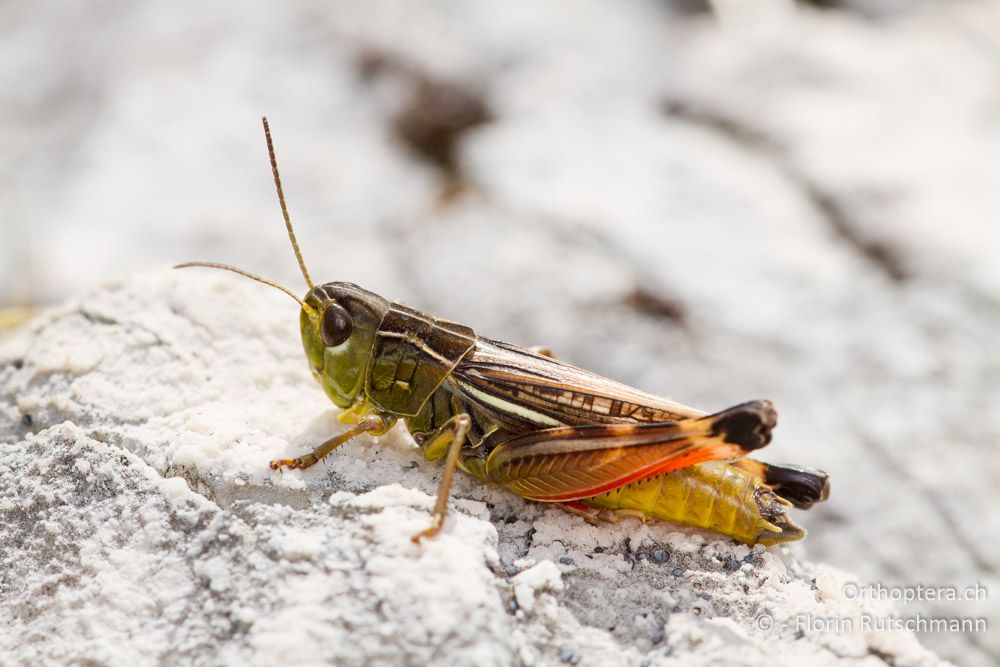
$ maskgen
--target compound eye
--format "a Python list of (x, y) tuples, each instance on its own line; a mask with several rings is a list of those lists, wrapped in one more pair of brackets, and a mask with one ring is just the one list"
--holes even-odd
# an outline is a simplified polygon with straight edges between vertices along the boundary
[(347, 311), (341, 306), (335, 303), (331, 303), (326, 307), (323, 317), (321, 331), (324, 344), (328, 347), (335, 347), (346, 341), (351, 334), (353, 326), (351, 317)]

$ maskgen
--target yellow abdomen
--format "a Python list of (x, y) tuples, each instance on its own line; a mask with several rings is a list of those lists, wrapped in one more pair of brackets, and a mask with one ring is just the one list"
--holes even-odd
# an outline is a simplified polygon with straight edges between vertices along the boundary
[(771, 544), (801, 539), (806, 532), (789, 520), (785, 509), (788, 503), (777, 496), (756, 477), (739, 468), (720, 462), (695, 465), (681, 470), (653, 476), (579, 502), (592, 507), (611, 510), (630, 510), (651, 518), (665, 520), (714, 531), (748, 544)]

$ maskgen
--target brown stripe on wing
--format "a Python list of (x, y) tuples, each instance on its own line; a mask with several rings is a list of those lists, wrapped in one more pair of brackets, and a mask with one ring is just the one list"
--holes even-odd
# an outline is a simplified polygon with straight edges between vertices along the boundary
[(702, 417), (705, 412), (633, 388), (563, 362), (502, 342), (479, 339), (476, 345), (455, 368), (455, 373), (464, 381), (486, 394), (530, 408), (563, 422), (574, 424), (607, 424), (632, 422), (657, 423)]
[(588, 425), (540, 430), (516, 437), (500, 445), (492, 451), (486, 463), (487, 474), (495, 482), (524, 497), (536, 500), (562, 502), (591, 497), (644, 478), (708, 461), (736, 459), (767, 444), (776, 420), (775, 413), (769, 402), (760, 401), (743, 404), (707, 417), (657, 424), (624, 424)]

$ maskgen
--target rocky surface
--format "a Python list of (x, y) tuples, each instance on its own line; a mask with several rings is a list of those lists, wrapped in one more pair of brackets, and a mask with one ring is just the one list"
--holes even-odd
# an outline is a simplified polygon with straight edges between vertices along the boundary
[[(512, 343), (550, 345), (565, 360), (710, 411), (756, 397), (775, 401), (780, 423), (765, 459), (824, 467), (834, 480), (831, 501), (797, 517), (809, 530), (808, 557), (885, 585), (1000, 588), (1000, 514), (995, 512), (1000, 484), (1000, 270), (997, 265), (1000, 155), (1000, 14), (994, 1), (889, 0), (706, 2), (559, 0), (543, 3), (369, 1), (276, 3), (251, 9), (236, 1), (194, 6), (112, 0), (101, 3), (11, 3), (0, 9), (0, 102), (0, 302), (59, 303), (104, 279), (188, 259), (227, 261), (295, 286), (302, 284), (283, 237), (258, 125), (261, 113), (271, 116), (291, 208), (314, 278), (350, 280)], [(20, 442), (27, 413), (36, 429), (71, 421), (90, 438), (132, 451), (161, 475), (187, 478), (198, 493), (225, 509), (241, 498), (235, 483), (210, 485), (198, 470), (265, 475), (260, 463), (280, 449), (295, 453), (336, 426), (328, 407), (303, 378), (292, 315), (263, 330), (282, 296), (204, 277), (176, 298), (163, 274), (138, 295), (132, 282), (104, 293), (126, 300), (140, 345), (98, 314), (63, 329), (45, 319), (36, 351), (49, 361), (3, 377), (13, 441)], [(176, 416), (199, 374), (169, 376), (165, 338), (176, 334), (163, 303), (176, 303), (178, 322), (210, 321), (190, 350), (191, 368), (226, 362), (240, 378), (204, 399), (196, 428)], [(1000, 661), (1000, 633), (927, 632), (920, 639), (943, 657), (976, 667)], [(129, 436), (103, 437), (69, 401), (43, 411), (23, 402), (51, 379), (73, 389)], [(1000, 606), (988, 597), (970, 602), (921, 600), (899, 606), (903, 616), (974, 617), (1000, 624)], [(435, 471), (420, 466), (369, 479), (352, 469), (331, 479), (329, 489), (361, 492), (393, 481), (428, 494)], [(490, 515), (535, 519), (537, 509), (461, 487), (459, 496), (491, 503)], [(301, 409), (272, 410), (259, 387), (284, 382), (294, 385)], [(210, 331), (255, 347), (239, 359), (209, 347)], [(159, 438), (181, 433), (175, 448), (152, 444), (145, 437), (146, 418), (163, 420)], [(168, 373), (162, 382), (121, 380), (131, 364)], [(294, 497), (259, 476), (246, 483), (275, 502)], [(123, 366), (109, 383), (87, 370), (99, 359)], [(282, 372), (259, 370), (270, 350), (284, 350)], [(361, 443), (326, 470), (369, 459)], [(244, 413), (218, 398), (238, 385)], [(248, 452), (244, 428), (269, 441)], [(120, 350), (145, 345), (164, 363)], [(505, 553), (502, 526), (496, 553), (504, 563), (525, 553)], [(304, 477), (303, 490), (328, 478), (319, 472)]]
[[(301, 452), (341, 427), (308, 372), (295, 340), (294, 305), (227, 277), (160, 272), (113, 283), (49, 312), (0, 345), (0, 584), (0, 651), (4, 664), (496, 665), (834, 664), (930, 665), (938, 661), (909, 631), (865, 632), (861, 619), (884, 619), (898, 612), (885, 603), (853, 600), (848, 586), (860, 583), (849, 574), (802, 559), (801, 548), (749, 548), (713, 536), (630, 520), (596, 527), (557, 509), (532, 504), (461, 477), (444, 534), (416, 546), (408, 537), (426, 525), (438, 474), (400, 428), (379, 439), (359, 438), (310, 471), (273, 473), (267, 459)], [(824, 624), (826, 618), (859, 624), (852, 632)]]

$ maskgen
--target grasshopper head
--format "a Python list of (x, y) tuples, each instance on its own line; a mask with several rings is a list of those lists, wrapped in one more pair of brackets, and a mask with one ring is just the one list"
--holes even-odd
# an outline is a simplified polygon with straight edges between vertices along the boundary
[(285, 201), (267, 118), (262, 120), (276, 190), (288, 237), (298, 264), (309, 290), (305, 298), (301, 299), (286, 287), (244, 270), (229, 265), (210, 262), (191, 262), (180, 264), (176, 268), (196, 266), (228, 270), (280, 290), (300, 304), (300, 329), (304, 348), (314, 376), (334, 403), (343, 408), (349, 408), (362, 392), (376, 331), (389, 307), (388, 301), (351, 283), (333, 282), (317, 286), (312, 282), (295, 235)]
[(343, 408), (350, 407), (363, 392), (363, 386), (377, 328), (389, 306), (389, 301), (350, 282), (332, 282), (313, 287), (305, 297), (305, 305), (300, 312), (300, 326), (303, 346), (314, 376), (334, 403)]

